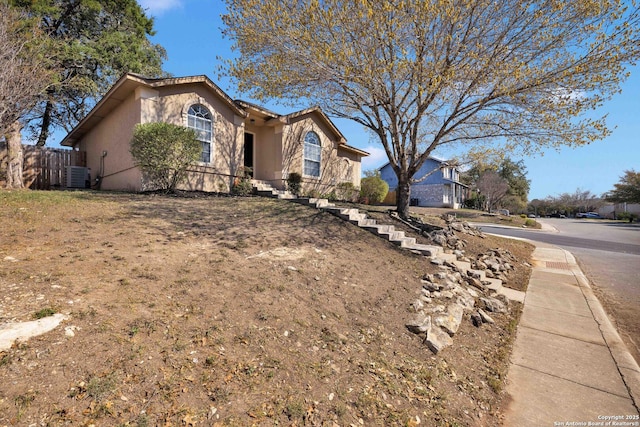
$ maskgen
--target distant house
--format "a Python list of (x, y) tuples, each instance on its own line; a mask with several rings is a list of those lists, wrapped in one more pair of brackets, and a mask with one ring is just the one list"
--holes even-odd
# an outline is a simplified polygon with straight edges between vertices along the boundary
[(145, 179), (130, 153), (130, 143), (135, 125), (154, 122), (167, 122), (194, 129), (202, 145), (201, 160), (192, 168), (182, 189), (206, 191), (228, 191), (234, 181), (246, 168), (250, 169), (253, 178), (270, 183), (274, 188), (284, 189), (289, 173), (296, 172), (303, 176), (302, 190), (316, 190), (322, 193), (328, 192), (338, 184), (347, 182), (360, 187), (361, 159), (369, 153), (348, 145), (343, 135), (318, 106), (283, 116), (251, 103), (232, 99), (206, 76), (153, 79), (130, 73), (121, 77), (93, 109), (64, 139), (60, 144), (86, 153), (86, 166), (90, 169), (92, 183), (99, 177), (101, 189), (137, 191), (145, 190)]
[(609, 203), (599, 209), (598, 208), (598, 213), (603, 217), (611, 219), (616, 219), (618, 215), (624, 212), (633, 213), (631, 214), (640, 215), (640, 204), (623, 203), (619, 203), (613, 204), (614, 203)]
[[(414, 206), (451, 208), (458, 209), (464, 202), (467, 196), (468, 187), (459, 181), (459, 173), (458, 169), (450, 165), (445, 161), (429, 157), (413, 178), (419, 180), (426, 175), (432, 173), (421, 181), (411, 185), (411, 196), (410, 204)], [(397, 189), (398, 180), (389, 162), (380, 168), (381, 178), (389, 185), (390, 193)]]

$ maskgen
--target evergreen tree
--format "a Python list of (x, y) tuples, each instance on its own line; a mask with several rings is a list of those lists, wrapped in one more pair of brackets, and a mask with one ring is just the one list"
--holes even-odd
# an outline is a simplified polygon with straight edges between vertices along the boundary
[(151, 42), (148, 37), (153, 35), (153, 19), (146, 16), (143, 10), (135, 0), (12, 0), (11, 5), (39, 21), (40, 28), (52, 41), (49, 58), (58, 71), (55, 81), (41, 98), (38, 106), (27, 119), (39, 146), (45, 145), (52, 128), (59, 127), (69, 131), (81, 120), (115, 81), (126, 72), (134, 72), (154, 77), (162, 74), (162, 61), (167, 55), (162, 47)]

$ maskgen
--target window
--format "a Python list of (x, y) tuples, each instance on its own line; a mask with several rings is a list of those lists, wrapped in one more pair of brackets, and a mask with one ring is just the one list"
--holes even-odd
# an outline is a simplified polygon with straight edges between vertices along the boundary
[(321, 153), (321, 144), (319, 136), (315, 132), (311, 131), (306, 134), (304, 140), (304, 152), (303, 156), (304, 160), (303, 171), (303, 175), (318, 178), (320, 177)]
[(194, 130), (198, 139), (202, 145), (201, 161), (207, 163), (211, 162), (212, 125), (212, 117), (208, 109), (200, 104), (195, 104), (190, 107), (188, 111), (188, 116), (187, 127)]

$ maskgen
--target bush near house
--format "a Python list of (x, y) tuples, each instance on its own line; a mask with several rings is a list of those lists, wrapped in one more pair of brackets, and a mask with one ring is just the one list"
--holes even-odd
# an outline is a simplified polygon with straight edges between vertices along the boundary
[(143, 172), (149, 190), (160, 190), (167, 193), (173, 193), (178, 185), (186, 178), (188, 168), (198, 160), (202, 149), (201, 143), (197, 139), (194, 131), (181, 126), (161, 122), (159, 123), (149, 123), (136, 125), (131, 143), (130, 151), (137, 165)]
[(374, 175), (366, 177), (361, 180), (361, 184), (360, 197), (362, 202), (368, 204), (379, 204), (384, 200), (389, 190), (388, 184), (378, 175)]
[(622, 212), (617, 214), (617, 218), (621, 220), (625, 220), (629, 222), (630, 223), (634, 222), (633, 221), (638, 219), (638, 215), (628, 212)]
[(357, 202), (360, 194), (360, 190), (354, 186), (352, 182), (344, 182), (336, 185), (335, 193), (337, 200), (351, 202)]
[(295, 172), (291, 172), (288, 176), (287, 181), (288, 190), (293, 194), (295, 195), (299, 195), (300, 194), (302, 178), (301, 174)]
[(239, 176), (235, 178), (233, 183), (232, 190), (232, 194), (245, 196), (252, 193), (253, 189), (251, 182), (251, 177), (252, 169), (248, 167), (243, 167), (237, 172)]

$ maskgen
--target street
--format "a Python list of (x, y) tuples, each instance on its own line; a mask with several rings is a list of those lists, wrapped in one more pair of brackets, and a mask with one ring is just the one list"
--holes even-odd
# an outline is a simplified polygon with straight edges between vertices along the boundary
[(537, 220), (546, 225), (545, 230), (519, 229), (492, 225), (478, 224), (484, 232), (501, 235), (528, 239), (553, 244), (569, 251), (575, 256), (583, 271), (591, 282), (595, 292), (636, 360), (640, 362), (640, 317), (637, 312), (640, 305), (640, 225), (600, 220), (545, 218)]

